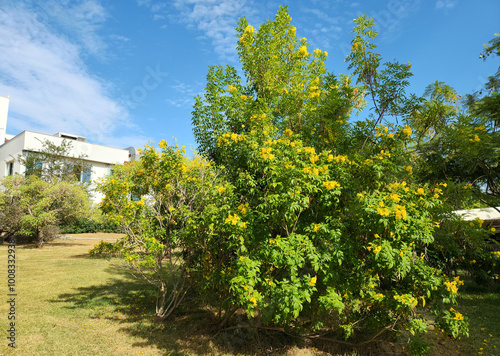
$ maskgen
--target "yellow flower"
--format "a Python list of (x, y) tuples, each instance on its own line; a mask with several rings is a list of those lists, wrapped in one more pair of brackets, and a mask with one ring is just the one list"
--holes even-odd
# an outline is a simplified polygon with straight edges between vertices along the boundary
[(226, 188), (221, 186), (218, 186), (216, 187), (219, 193), (221, 194), (225, 192), (226, 190)]
[(315, 276), (311, 278), (309, 282), (310, 287), (311, 286), (315, 286), (317, 279), (317, 277)]
[(406, 171), (408, 171), (409, 174), (412, 174), (412, 167), (411, 166), (407, 166), (405, 167)]
[(304, 57), (308, 55), (307, 48), (306, 46), (301, 46), (298, 52), (299, 57)]
[(416, 194), (417, 195), (424, 195), (425, 193), (423, 188), (418, 188)]
[(257, 302), (255, 298), (256, 297), (252, 297), (251, 299), (250, 297), (250, 302), (252, 302), (254, 307), (257, 306)]
[(337, 187), (340, 187), (340, 184), (338, 182), (334, 181), (327, 181), (322, 184), (329, 190), (331, 190)]
[(231, 85), (229, 85), (228, 88), (228, 92), (230, 93), (234, 93), (237, 89), (235, 86)]
[(406, 134), (408, 136), (410, 136), (412, 132), (411, 128), (406, 125), (404, 125), (404, 128), (402, 132)]

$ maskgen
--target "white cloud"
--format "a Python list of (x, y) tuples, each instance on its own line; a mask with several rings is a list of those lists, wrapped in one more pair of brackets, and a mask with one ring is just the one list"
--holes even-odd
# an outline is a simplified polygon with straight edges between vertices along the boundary
[[(66, 13), (72, 15), (64, 23), (58, 22), (46, 23), (46, 16), (50, 16), (51, 12), (43, 13), (32, 7), (18, 2), (14, 5), (3, 5), (0, 11), (0, 50), (2, 57), (0, 64), (0, 95), (11, 95), (7, 132), (17, 132), (28, 129), (48, 133), (55, 133), (60, 131), (84, 135), (95, 141), (102, 142), (110, 137), (118, 126), (128, 125), (128, 111), (109, 94), (110, 84), (89, 73), (84, 61), (85, 55), (102, 53), (106, 43), (97, 35), (97, 28), (106, 16), (99, 4), (92, 0), (75, 3)], [(59, 8), (60, 4), (49, 0), (44, 8), (48, 11), (54, 10), (53, 21), (62, 16), (63, 7)]]
[(82, 0), (78, 1), (62, 0), (47, 0), (43, 2), (39, 2), (31, 8), (36, 12), (38, 20), (44, 23), (60, 29), (69, 35), (72, 39), (80, 45), (81, 49), (92, 55), (103, 56), (107, 47), (105, 42), (99, 34), (99, 32), (108, 17), (106, 10), (95, 0)]
[(256, 6), (253, 6), (253, 0), (175, 0), (170, 4), (175, 12), (175, 16), (163, 3), (152, 0), (138, 0), (138, 5), (147, 7), (152, 11), (154, 20), (162, 20), (168, 17), (172, 21), (181, 23), (194, 30), (200, 31), (202, 35), (198, 39), (208, 40), (214, 48), (214, 52), (220, 57), (225, 60), (236, 60), (236, 46), (235, 29), (239, 18), (245, 16), (250, 20), (256, 13)]
[(176, 98), (172, 98), (166, 99), (166, 102), (173, 106), (178, 107), (191, 107), (195, 101), (194, 97), (198, 95), (203, 95), (204, 91), (201, 88), (195, 89), (193, 85), (189, 84), (176, 80), (174, 85), (170, 86), (174, 91), (179, 94)]
[(457, 2), (456, 0), (437, 0), (436, 3), (436, 9), (450, 9), (454, 8)]

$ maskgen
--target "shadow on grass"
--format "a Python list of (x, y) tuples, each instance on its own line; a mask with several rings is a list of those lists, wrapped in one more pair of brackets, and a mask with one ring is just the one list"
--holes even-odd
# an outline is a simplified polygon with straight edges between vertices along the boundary
[(108, 283), (78, 288), (73, 292), (61, 294), (49, 301), (53, 303), (61, 303), (63, 308), (77, 310), (84, 310), (90, 313), (90, 317), (104, 319), (121, 325), (121, 331), (142, 339), (132, 345), (139, 347), (153, 346), (159, 349), (163, 354), (176, 355), (238, 354), (286, 354), (287, 349), (294, 346), (298, 346), (293, 338), (285, 337), (279, 333), (261, 333), (257, 335), (250, 330), (246, 329), (227, 331), (221, 331), (217, 329), (218, 320), (208, 308), (203, 308), (194, 295), (190, 295), (186, 298), (186, 302), (173, 313), (167, 321), (161, 323), (154, 320), (156, 293), (154, 287), (142, 280), (134, 278), (129, 271), (118, 266), (109, 266), (106, 271), (114, 276)]
[[(268, 330), (257, 331), (247, 328), (224, 330), (218, 329), (219, 320), (193, 293), (187, 297), (184, 303), (164, 322), (160, 323), (154, 321), (156, 294), (154, 287), (148, 283), (131, 275), (130, 271), (120, 266), (109, 266), (106, 271), (114, 276), (108, 283), (78, 288), (72, 293), (60, 294), (57, 298), (51, 299), (51, 303), (62, 303), (64, 308), (78, 310), (92, 311), (90, 317), (108, 320), (121, 326), (120, 331), (142, 339), (132, 345), (140, 348), (150, 346), (157, 348), (166, 355), (210, 355), (215, 354), (268, 355), (320, 355), (331, 354), (350, 355), (355, 350), (351, 347), (333, 343), (329, 341), (311, 340), (290, 336), (280, 331)], [(371, 344), (358, 350), (356, 355), (378, 355), (382, 354), (401, 355), (388, 343)], [(243, 324), (247, 321), (244, 313), (240, 313), (233, 317), (233, 325)]]

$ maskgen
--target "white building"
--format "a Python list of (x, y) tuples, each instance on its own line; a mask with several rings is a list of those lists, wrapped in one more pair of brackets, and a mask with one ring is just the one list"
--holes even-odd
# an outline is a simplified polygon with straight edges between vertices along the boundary
[[(11, 175), (18, 174), (25, 174), (25, 167), (19, 162), (18, 157), (33, 152), (40, 151), (43, 147), (42, 142), (47, 140), (58, 146), (65, 140), (69, 140), (72, 142), (70, 156), (75, 157), (84, 157), (85, 166), (90, 173), (83, 172), (80, 177), (80, 182), (90, 182), (110, 174), (111, 166), (115, 164), (122, 164), (136, 158), (137, 150), (132, 147), (121, 149), (111, 147), (87, 142), (85, 137), (58, 132), (54, 135), (51, 135), (29, 131), (24, 131), (15, 136), (6, 134), (6, 129), (9, 98), (0, 96), (0, 178)], [(102, 195), (94, 191), (93, 196), (94, 202), (100, 202)]]

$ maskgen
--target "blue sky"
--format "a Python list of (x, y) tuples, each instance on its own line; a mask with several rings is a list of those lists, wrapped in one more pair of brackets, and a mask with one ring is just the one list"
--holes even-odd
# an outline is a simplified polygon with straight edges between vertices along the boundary
[(236, 0), (0, 0), (0, 96), (11, 95), (7, 133), (16, 134), (26, 129), (51, 134), (60, 131), (86, 136), (89, 141), (117, 147), (142, 146), (150, 140), (177, 138), (179, 143), (192, 149), (196, 147), (191, 128), (191, 110), (195, 95), (202, 94), (209, 65), (228, 64), (238, 67), (234, 26), (242, 15), (255, 27), (275, 15), (280, 5), (287, 5), (299, 37), (307, 37), (311, 49), (318, 48), (329, 53), (327, 69), (336, 74), (348, 74), (344, 60), (350, 48), (352, 20), (363, 13), (377, 21), (378, 49), (385, 61), (411, 62), (414, 76), (411, 80), (411, 91), (421, 96), (425, 86), (437, 80), (446, 82), (462, 94), (476, 91), (498, 67), (498, 58), (492, 57), (485, 62), (478, 59), (483, 47), (500, 29), (500, 2), (496, 0), (473, 1), (444, 0), (332, 1), (308, 0), (285, 1)]

